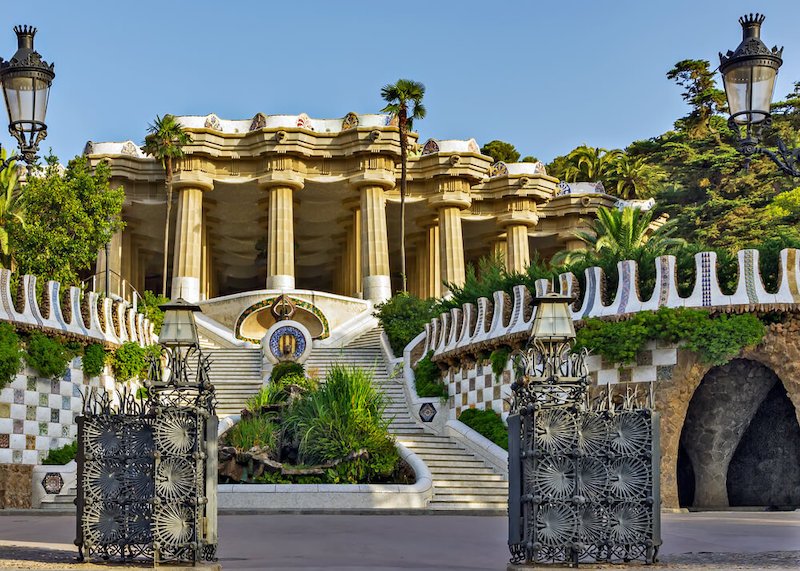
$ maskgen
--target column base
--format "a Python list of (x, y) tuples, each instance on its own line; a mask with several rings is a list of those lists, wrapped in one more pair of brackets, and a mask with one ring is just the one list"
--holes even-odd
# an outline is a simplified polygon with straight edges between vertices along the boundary
[(275, 275), (273, 276), (268, 276), (266, 286), (267, 289), (282, 290), (295, 290), (295, 277), (290, 275)]
[(172, 278), (172, 299), (174, 300), (180, 298), (193, 303), (200, 301), (200, 279), (195, 277), (178, 276)]
[(363, 298), (368, 299), (374, 302), (383, 302), (390, 298), (392, 294), (391, 287), (391, 280), (389, 276), (383, 275), (376, 275), (372, 276), (363, 276)]

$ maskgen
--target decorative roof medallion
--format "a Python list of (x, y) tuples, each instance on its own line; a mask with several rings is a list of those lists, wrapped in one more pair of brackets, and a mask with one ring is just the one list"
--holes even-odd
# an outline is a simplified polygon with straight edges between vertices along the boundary
[(259, 112), (253, 118), (250, 126), (249, 131), (254, 131), (262, 129), (266, 127), (266, 116)]
[(569, 185), (569, 184), (562, 180), (562, 181), (559, 182), (557, 186), (559, 190), (557, 193), (557, 196), (567, 195), (571, 193), (571, 189)]
[(508, 175), (508, 171), (507, 166), (504, 162), (499, 161), (490, 166), (489, 171), (489, 177), (496, 177)]
[(94, 150), (94, 143), (91, 141), (87, 141), (87, 142), (84, 148), (83, 153), (85, 155), (89, 155), (93, 154)]
[(139, 157), (139, 150), (137, 146), (131, 141), (126, 141), (123, 145), (121, 149), (121, 154), (126, 156)]
[(439, 147), (438, 142), (434, 139), (429, 139), (425, 144), (422, 150), (422, 156), (437, 153), (439, 152)]
[(221, 131), (221, 124), (219, 119), (216, 115), (212, 113), (206, 117), (206, 120), (204, 126), (205, 128), (214, 130)]
[(277, 321), (288, 320), (292, 318), (296, 311), (295, 303), (285, 294), (282, 294), (277, 297), (270, 308), (270, 312)]
[(305, 353), (307, 342), (306, 337), (300, 329), (291, 325), (286, 325), (275, 329), (271, 334), (268, 341), (268, 345), (272, 356), (279, 361), (296, 361)]
[(296, 127), (314, 131), (310, 119), (306, 113), (302, 113), (298, 116), (296, 126)]
[(395, 115), (389, 114), (385, 116), (384, 126), (388, 126), (397, 127), (399, 126), (399, 120), (397, 116)]
[(473, 153), (480, 154), (480, 149), (475, 140), (476, 139), (470, 139), (468, 142), (468, 150)]
[(359, 123), (358, 117), (354, 112), (350, 112), (343, 119), (341, 131), (346, 131), (357, 127)]
[(547, 175), (545, 165), (541, 162), (537, 161), (534, 165), (534, 174), (538, 174)]

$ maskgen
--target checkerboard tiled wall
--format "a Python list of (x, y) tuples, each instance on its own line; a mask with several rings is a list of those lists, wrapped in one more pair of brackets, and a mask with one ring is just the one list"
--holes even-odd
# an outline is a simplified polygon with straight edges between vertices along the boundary
[(15, 380), (0, 391), (0, 464), (20, 463), (25, 464), (39, 464), (51, 449), (61, 447), (74, 441), (77, 436), (77, 426), (74, 419), (80, 412), (82, 404), (81, 392), (88, 386), (106, 386), (109, 380), (106, 376), (85, 381), (81, 367), (80, 358), (75, 358), (63, 378), (53, 380), (39, 377), (29, 367), (17, 375)]
[[(482, 363), (478, 363), (456, 369), (451, 369), (442, 376), (448, 386), (449, 396), (449, 416), (456, 420), (463, 410), (470, 408), (485, 409), (493, 409), (505, 419), (508, 414), (511, 391), (510, 386), (513, 379), (510, 361), (504, 371), (501, 379), (496, 379), (488, 360)], [(650, 382), (671, 380), (673, 368), (677, 363), (677, 346), (649, 342), (638, 355), (635, 364), (621, 367), (605, 361), (598, 355), (590, 355), (587, 360), (587, 366), (592, 384), (603, 385), (625, 382)]]

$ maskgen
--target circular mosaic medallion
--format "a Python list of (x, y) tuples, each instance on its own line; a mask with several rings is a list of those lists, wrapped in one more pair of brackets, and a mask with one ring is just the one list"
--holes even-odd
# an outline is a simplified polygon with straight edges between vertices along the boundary
[(307, 329), (300, 323), (288, 320), (276, 322), (268, 331), (265, 339), (269, 349), (268, 355), (273, 362), (291, 361), (300, 362), (305, 360), (311, 348), (311, 339)]

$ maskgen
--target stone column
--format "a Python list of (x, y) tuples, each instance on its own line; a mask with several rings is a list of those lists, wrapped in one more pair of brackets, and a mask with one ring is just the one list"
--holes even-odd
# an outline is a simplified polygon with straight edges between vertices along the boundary
[(524, 272), (530, 263), (530, 255), (528, 235), (528, 226), (521, 224), (511, 224), (506, 227), (507, 239), (507, 248), (506, 267), (509, 272), (518, 273)]
[(361, 209), (362, 217), (361, 240), (362, 274), (362, 285), (363, 297), (377, 302), (383, 301), (391, 297), (391, 285), (389, 265), (387, 225), (386, 219), (384, 189), (380, 186), (374, 185), (368, 185), (361, 188)]
[[(441, 279), (442, 283), (451, 283), (455, 285), (463, 285), (465, 278), (464, 248), (460, 214), (460, 208), (456, 206), (446, 206), (439, 209), (440, 257)], [(447, 286), (442, 286), (443, 291)]]
[(178, 191), (177, 209), (173, 260), (172, 299), (182, 298), (190, 302), (200, 301), (200, 288), (202, 257), (202, 199), (203, 190), (197, 187), (185, 186)]
[(362, 231), (361, 212), (360, 207), (354, 207), (352, 217), (352, 224), (349, 228), (347, 234), (347, 247), (348, 257), (346, 266), (347, 276), (346, 282), (348, 286), (347, 295), (354, 297), (362, 297), (362, 240), (361, 235)]
[(294, 226), (293, 221), (293, 192), (303, 187), (303, 181), (301, 177), (292, 171), (273, 171), (268, 175), (258, 179), (259, 186), (269, 191), (269, 203), (267, 249), (267, 289), (290, 290), (295, 288)]
[[(121, 283), (120, 276), (123, 270), (122, 266), (123, 252), (123, 232), (121, 230), (114, 234), (109, 242), (108, 254), (108, 264), (109, 276), (108, 291), (110, 295), (120, 295)], [(96, 292), (104, 294), (106, 290), (106, 248), (104, 246), (99, 249), (96, 266)]]
[(442, 289), (440, 239), (440, 230), (437, 219), (425, 226), (425, 234), (424, 241), (421, 245), (419, 253), (421, 257), (420, 266), (420, 297), (426, 298), (431, 297), (440, 297), (442, 293)]
[(508, 247), (506, 239), (502, 238), (497, 238), (492, 245), (492, 251), (493, 255), (501, 258), (506, 268), (508, 268)]

